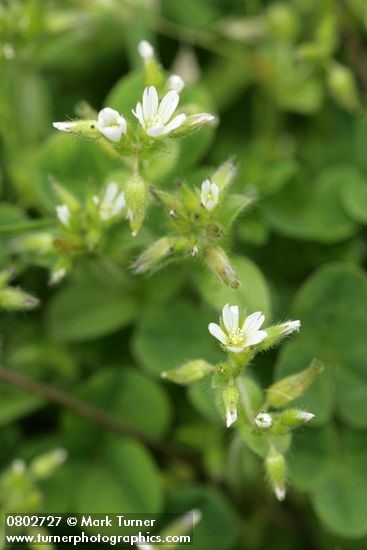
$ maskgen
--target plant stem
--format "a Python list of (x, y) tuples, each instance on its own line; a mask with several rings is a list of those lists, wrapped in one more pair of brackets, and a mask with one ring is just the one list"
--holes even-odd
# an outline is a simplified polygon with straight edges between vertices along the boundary
[(90, 404), (84, 402), (42, 382), (37, 381), (17, 372), (15, 372), (0, 366), (0, 379), (8, 382), (24, 390), (34, 393), (75, 413), (76, 414), (104, 427), (108, 430), (115, 432), (123, 436), (131, 437), (148, 446), (153, 450), (169, 454), (187, 454), (187, 450), (172, 446), (166, 442), (163, 444), (141, 433), (125, 424), (119, 419)]

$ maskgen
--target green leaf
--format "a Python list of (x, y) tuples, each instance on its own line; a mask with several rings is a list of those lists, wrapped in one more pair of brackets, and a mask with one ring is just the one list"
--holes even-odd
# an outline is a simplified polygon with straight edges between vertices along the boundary
[(232, 290), (216, 280), (210, 273), (206, 272), (201, 273), (198, 282), (199, 290), (202, 296), (211, 306), (220, 312), (226, 303), (235, 304), (249, 313), (257, 310), (261, 310), (269, 321), (271, 313), (271, 302), (270, 293), (265, 278), (257, 266), (248, 258), (237, 256), (231, 257), (231, 262), (234, 267), (241, 282), (240, 288), (236, 291)]
[(81, 278), (70, 283), (58, 291), (49, 303), (46, 315), (47, 326), (52, 336), (62, 341), (75, 342), (91, 340), (108, 334), (128, 325), (132, 320), (137, 312), (136, 302), (129, 289), (124, 282), (111, 284), (108, 279), (102, 280), (87, 274)]
[(342, 190), (342, 195), (343, 205), (351, 218), (357, 222), (365, 224), (367, 223), (367, 177), (362, 174), (357, 170), (351, 166), (349, 177), (346, 177), (344, 186)]
[[(91, 377), (77, 389), (76, 396), (83, 401), (95, 406), (118, 419), (124, 424), (149, 437), (160, 438), (167, 430), (171, 414), (170, 403), (162, 387), (138, 371), (131, 368), (115, 369), (105, 368)], [(89, 448), (96, 439), (103, 440), (104, 429), (67, 411), (64, 415), (64, 427), (68, 439), (75, 447)]]
[(302, 370), (315, 356), (329, 367), (306, 393), (294, 403), (316, 413), (315, 422), (327, 422), (335, 408), (346, 423), (352, 426), (360, 428), (367, 426), (367, 403), (362, 394), (367, 391), (367, 365), (365, 359), (365, 348), (363, 344), (367, 330), (367, 276), (355, 268), (337, 264), (325, 267), (316, 272), (313, 276), (301, 289), (292, 308), (292, 317), (302, 320), (302, 328), (299, 335), (292, 341), (284, 346), (277, 363), (277, 378)]
[(355, 225), (343, 210), (341, 200), (341, 190), (348, 182), (350, 175), (349, 167), (338, 167), (324, 171), (315, 183), (301, 180), (292, 182), (285, 187), (276, 196), (263, 201), (261, 208), (264, 212), (266, 217), (275, 230), (287, 236), (300, 239), (311, 240), (328, 243), (332, 243), (347, 239), (352, 236), (356, 229)]
[(339, 452), (333, 454), (329, 462), (329, 475), (327, 480), (318, 486), (311, 495), (311, 500), (316, 513), (320, 520), (331, 532), (343, 537), (354, 538), (359, 538), (367, 534), (366, 510), (367, 494), (367, 481), (365, 473), (365, 459), (367, 450), (365, 434), (358, 434), (351, 432), (347, 432), (339, 434), (340, 444)]
[(221, 355), (207, 328), (214, 315), (205, 308), (196, 306), (186, 303), (177, 302), (163, 310), (153, 307), (147, 310), (138, 323), (132, 342), (132, 350), (137, 361), (146, 369), (158, 377), (163, 370), (169, 370), (178, 366), (182, 363), (193, 359), (202, 358), (210, 362), (218, 360)]

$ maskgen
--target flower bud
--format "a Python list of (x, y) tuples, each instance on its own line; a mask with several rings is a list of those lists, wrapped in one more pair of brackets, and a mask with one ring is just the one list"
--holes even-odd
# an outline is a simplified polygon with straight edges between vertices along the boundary
[(145, 80), (147, 86), (153, 85), (158, 88), (160, 88), (163, 82), (163, 72), (157, 59), (155, 53), (153, 46), (146, 40), (142, 40), (138, 45), (138, 52), (144, 62)]
[(170, 214), (172, 217), (176, 217), (175, 215), (179, 214), (183, 215), (183, 209), (181, 201), (177, 197), (177, 196), (173, 194), (150, 186), (149, 189), (150, 193), (159, 201), (160, 201)]
[(144, 180), (139, 176), (134, 176), (128, 180), (125, 189), (125, 194), (127, 209), (127, 213), (126, 217), (129, 221), (133, 237), (136, 236), (140, 229), (144, 220), (147, 206), (147, 186)]
[(209, 123), (213, 124), (216, 119), (216, 117), (208, 113), (198, 113), (187, 116), (185, 120), (180, 127), (175, 130), (171, 133), (171, 137), (182, 137), (187, 135), (200, 129), (204, 126)]
[(321, 373), (324, 369), (324, 365), (320, 362), (314, 359), (308, 367), (302, 371), (284, 378), (273, 384), (266, 390), (267, 394), (267, 401), (270, 406), (277, 408), (281, 408), (286, 406), (305, 392)]
[(1, 289), (0, 290), (0, 309), (5, 309), (11, 311), (26, 310), (30, 310), (36, 308), (40, 303), (38, 299), (19, 288), (6, 287)]
[(224, 251), (221, 247), (217, 246), (213, 246), (207, 248), (205, 252), (205, 262), (207, 266), (217, 277), (217, 278), (223, 282), (232, 289), (236, 289), (240, 286), (240, 282), (233, 268), (230, 263), (229, 259)]
[(285, 485), (286, 477), (286, 465), (284, 456), (280, 453), (274, 449), (270, 451), (265, 460), (265, 469), (273, 490), (275, 494), (277, 499), (280, 501), (284, 500), (286, 493)]
[(161, 263), (162, 262), (175, 251), (178, 244), (178, 239), (176, 238), (163, 237), (155, 242), (150, 246), (138, 257), (133, 266), (134, 272), (137, 274), (145, 273), (159, 268)]
[(343, 107), (351, 111), (356, 110), (359, 105), (359, 101), (357, 88), (355, 80), (351, 70), (347, 67), (338, 63), (332, 62), (328, 69), (328, 78), (327, 80), (330, 91), (338, 103)]
[(220, 165), (210, 178), (212, 182), (216, 184), (221, 192), (227, 188), (230, 183), (232, 182), (236, 175), (237, 169), (236, 165), (232, 159), (230, 159)]
[(34, 477), (38, 479), (44, 479), (50, 476), (56, 468), (60, 465), (65, 461), (67, 457), (67, 453), (64, 449), (60, 448), (61, 449), (56, 449), (48, 453), (42, 455), (34, 459), (30, 465), (30, 470)]
[(189, 384), (201, 380), (206, 377), (214, 371), (215, 367), (203, 360), (194, 360), (186, 363), (175, 369), (165, 371), (161, 373), (161, 377), (175, 383), (182, 384)]
[(294, 332), (298, 332), (302, 323), (298, 320), (293, 321), (288, 321), (284, 323), (272, 326), (267, 328), (267, 336), (260, 345), (259, 348), (262, 351), (266, 350), (272, 347), (280, 342), (284, 338)]
[(239, 392), (236, 386), (230, 384), (223, 390), (222, 394), (222, 398), (225, 410), (226, 418), (226, 426), (229, 427), (237, 420), (237, 405), (239, 398)]
[(315, 414), (297, 409), (288, 409), (278, 414), (278, 419), (282, 425), (292, 428), (300, 426), (307, 423), (315, 417)]
[(77, 198), (67, 189), (64, 186), (53, 180), (51, 184), (52, 189), (57, 197), (61, 202), (67, 206), (70, 211), (78, 211), (80, 208), (80, 204)]
[(267, 413), (263, 412), (257, 415), (255, 419), (255, 423), (258, 428), (263, 429), (268, 429), (272, 426), (273, 422), (271, 415)]
[(85, 137), (89, 139), (96, 139), (101, 136), (97, 128), (97, 120), (77, 120), (75, 121), (55, 122), (52, 124), (54, 128), (58, 130), (63, 132)]
[(179, 93), (184, 89), (185, 84), (184, 80), (178, 75), (174, 74), (168, 78), (166, 85), (168, 89), (174, 90)]

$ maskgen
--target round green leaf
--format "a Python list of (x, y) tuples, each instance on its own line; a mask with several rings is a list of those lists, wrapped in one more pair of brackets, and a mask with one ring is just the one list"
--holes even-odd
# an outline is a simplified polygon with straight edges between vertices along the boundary
[(348, 184), (349, 173), (349, 167), (338, 167), (323, 172), (315, 183), (304, 180), (294, 181), (287, 185), (275, 196), (265, 200), (261, 205), (266, 217), (275, 230), (287, 236), (300, 239), (331, 243), (346, 239), (353, 235), (356, 229), (354, 222), (350, 219), (342, 208), (341, 197), (341, 189)]
[(163, 310), (153, 307), (147, 310), (138, 323), (132, 342), (132, 350), (137, 360), (144, 368), (158, 376), (162, 371), (174, 368), (191, 359), (203, 358), (209, 362), (217, 361), (221, 356), (220, 352), (213, 339), (208, 332), (208, 325), (214, 315), (205, 308), (192, 305), (188, 303), (175, 303)]
[[(154, 438), (162, 436), (168, 428), (170, 417), (170, 404), (162, 387), (135, 369), (127, 368), (120, 369), (104, 368), (85, 382), (77, 391), (77, 396), (84, 401), (97, 407), (118, 419), (125, 424), (142, 433)], [(67, 411), (64, 415), (64, 427), (69, 441), (74, 445), (78, 446), (82, 445), (84, 449), (92, 445), (96, 438), (102, 439), (105, 430)]]
[(351, 425), (360, 428), (367, 426), (367, 400), (362, 397), (367, 390), (367, 367), (364, 344), (367, 332), (367, 276), (356, 268), (337, 264), (322, 268), (302, 287), (296, 299), (292, 312), (293, 317), (302, 321), (302, 329), (295, 339), (284, 346), (277, 363), (277, 378), (302, 370), (315, 357), (322, 361), (328, 368), (303, 396), (297, 400), (298, 404), (316, 413), (316, 421), (326, 421), (330, 416), (335, 406), (343, 419)]
[(92, 340), (115, 331), (129, 324), (134, 317), (136, 310), (135, 300), (125, 285), (111, 286), (108, 282), (85, 276), (85, 278), (70, 283), (57, 292), (50, 302), (46, 316), (47, 326), (52, 336), (59, 340), (72, 342)]

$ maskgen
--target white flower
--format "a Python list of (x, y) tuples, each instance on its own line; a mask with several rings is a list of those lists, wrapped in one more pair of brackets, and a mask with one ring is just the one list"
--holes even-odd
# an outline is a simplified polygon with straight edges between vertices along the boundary
[(232, 408), (228, 406), (226, 408), (226, 426), (229, 427), (237, 420), (237, 409), (236, 407)]
[(112, 108), (106, 107), (99, 112), (98, 117), (98, 121), (96, 125), (97, 129), (106, 137), (112, 141), (116, 142), (120, 141), (122, 134), (125, 134), (127, 130), (127, 126), (125, 118)]
[(136, 110), (132, 112), (146, 132), (151, 137), (158, 137), (166, 135), (181, 126), (186, 119), (186, 114), (180, 114), (172, 118), (179, 101), (179, 95), (176, 91), (172, 90), (167, 93), (159, 103), (157, 90), (153, 85), (144, 89), (142, 104), (139, 101), (136, 106)]
[(146, 40), (142, 40), (138, 45), (138, 52), (141, 57), (145, 60), (151, 59), (154, 55), (154, 49), (152, 45), (147, 41)]
[(185, 84), (184, 80), (178, 75), (174, 74), (168, 78), (167, 83), (167, 87), (172, 90), (174, 90), (179, 93), (181, 92), (185, 85)]
[(93, 202), (99, 206), (99, 215), (103, 221), (107, 221), (121, 213), (126, 204), (125, 195), (123, 191), (120, 191), (118, 186), (116, 182), (110, 182), (107, 187), (102, 200), (100, 200), (98, 196), (93, 196)]
[(263, 429), (267, 429), (271, 427), (273, 422), (272, 419), (271, 415), (267, 413), (260, 413), (256, 416), (255, 420), (255, 424), (260, 428)]
[(299, 320), (295, 320), (293, 321), (289, 321), (285, 322), (282, 326), (283, 331), (283, 335), (288, 335), (296, 331), (298, 332), (300, 329), (301, 323)]
[(213, 210), (217, 206), (219, 199), (219, 187), (215, 183), (211, 183), (208, 179), (202, 183), (201, 190), (201, 204), (209, 211)]
[(64, 226), (68, 226), (71, 218), (71, 213), (69, 207), (65, 204), (60, 205), (56, 206), (56, 213), (59, 220)]
[(212, 323), (209, 324), (209, 332), (223, 344), (229, 351), (237, 353), (242, 351), (247, 347), (258, 344), (267, 336), (267, 332), (263, 330), (259, 330), (265, 319), (264, 315), (260, 312), (253, 313), (245, 319), (241, 327), (239, 325), (239, 310), (238, 306), (230, 306), (227, 304), (223, 307), (222, 316), (223, 329), (218, 324)]

